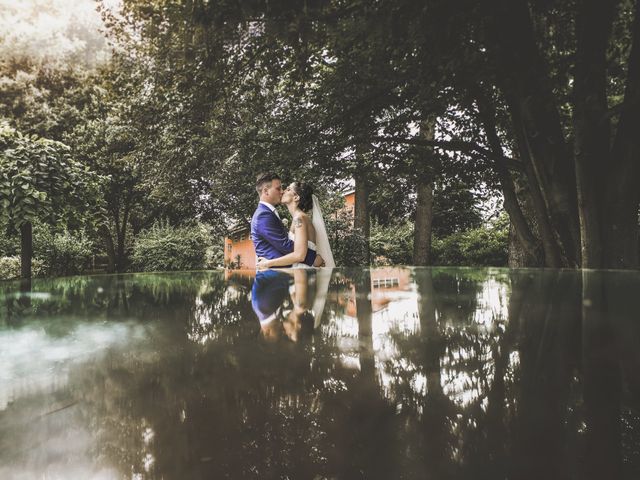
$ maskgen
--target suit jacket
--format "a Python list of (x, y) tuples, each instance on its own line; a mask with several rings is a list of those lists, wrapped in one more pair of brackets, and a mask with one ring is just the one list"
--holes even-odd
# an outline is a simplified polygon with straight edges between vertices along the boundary
[(261, 323), (270, 320), (289, 295), (289, 284), (291, 277), (287, 274), (283, 272), (275, 270), (268, 270), (264, 271), (258, 271), (253, 283), (251, 297), (252, 307), (256, 315)]
[[(264, 204), (260, 203), (257, 208), (251, 220), (251, 238), (253, 242), (257, 256), (269, 259), (274, 259), (293, 252), (294, 246), (294, 242), (288, 238), (288, 233), (282, 222), (276, 214)], [(304, 262), (308, 265), (312, 266), (316, 256), (316, 252), (308, 248)]]

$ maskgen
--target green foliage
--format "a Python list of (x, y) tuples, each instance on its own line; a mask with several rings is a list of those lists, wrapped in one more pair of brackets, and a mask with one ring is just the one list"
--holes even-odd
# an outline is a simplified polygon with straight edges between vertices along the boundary
[[(93, 244), (84, 233), (72, 232), (65, 230), (61, 232), (42, 222), (36, 221), (33, 226), (33, 246), (36, 256), (32, 261), (32, 272), (34, 276), (57, 276), (72, 275), (82, 273), (87, 265), (92, 254)], [(5, 236), (0, 237), (0, 257), (5, 257), (3, 271), (14, 273), (8, 276), (5, 272), (4, 278), (15, 278), (19, 276), (20, 248), (19, 235), (10, 229)]]
[(371, 227), (370, 247), (373, 261), (375, 265), (412, 265), (414, 227), (413, 222), (406, 220), (401, 220), (388, 225), (382, 225), (374, 222)]
[[(20, 256), (0, 256), (0, 280), (10, 280), (19, 278), (21, 273), (20, 264)], [(42, 276), (46, 274), (43, 262), (39, 259), (32, 259), (32, 272), (33, 276)]]
[(454, 234), (440, 239), (434, 237), (432, 247), (432, 256), (434, 265), (461, 266), (506, 266), (508, 260), (509, 226), (507, 216), (503, 215), (492, 224), (467, 231)]
[(471, 191), (469, 186), (458, 180), (453, 179), (451, 181), (436, 185), (434, 193), (433, 218), (432, 229), (434, 236), (443, 238), (456, 233), (478, 228), (482, 225), (482, 216), (480, 211), (478, 195)]
[(26, 136), (5, 124), (0, 123), (0, 208), (0, 222), (18, 227), (27, 222), (33, 222), (39, 218), (49, 222), (55, 222), (81, 210), (88, 210), (98, 203), (96, 198), (99, 178), (86, 167), (71, 158), (68, 147), (62, 143), (32, 136)]
[[(433, 244), (436, 261), (448, 264), (502, 263), (502, 239), (494, 230), (481, 227), (478, 192), (492, 191), (512, 182), (499, 180), (496, 161), (486, 152), (501, 151), (522, 159), (515, 133), (524, 131), (516, 106), (546, 105), (560, 114), (531, 119), (536, 125), (525, 132), (544, 132), (546, 123), (564, 132), (565, 152), (582, 151), (568, 145), (576, 136), (572, 101), (576, 75), (576, 14), (580, 9), (572, 2), (556, 2), (552, 7), (533, 4), (530, 14), (535, 31), (530, 41), (513, 45), (538, 45), (544, 69), (514, 61), (531, 55), (516, 55), (500, 60), (502, 25), (496, 14), (496, 6), (468, 2), (453, 7), (445, 2), (277, 2), (190, 2), (129, 0), (102, 12), (114, 51), (109, 66), (94, 74), (81, 65), (95, 65), (105, 40), (78, 23), (61, 38), (83, 32), (81, 42), (61, 42), (73, 46), (67, 57), (13, 42), (14, 35), (0, 40), (0, 51), (6, 54), (0, 68), (0, 114), (20, 131), (66, 142), (74, 157), (109, 179), (92, 198), (103, 201), (109, 216), (98, 228), (113, 268), (124, 272), (133, 236), (163, 217), (176, 224), (196, 217), (224, 227), (222, 219), (247, 220), (257, 201), (251, 183), (257, 172), (270, 169), (321, 185), (332, 185), (359, 172), (369, 185), (370, 217), (386, 227), (373, 226), (370, 242), (375, 262), (411, 263), (410, 222), (401, 222), (415, 211), (416, 184), (422, 180), (434, 184)], [(24, 147), (1, 144), (0, 216), (14, 227), (37, 216), (55, 217), (75, 209), (73, 190), (83, 188), (67, 170), (69, 152), (56, 144), (9, 132), (7, 136)], [(614, 21), (607, 62), (608, 106), (621, 113), (633, 35), (633, 1), (624, 0)], [(366, 240), (347, 223), (336, 219), (332, 235), (339, 265), (359, 265)], [(535, 75), (530, 85), (544, 85), (545, 101), (516, 99), (518, 74)], [(423, 125), (435, 117), (437, 148), (424, 144)], [(16, 254), (15, 241), (0, 241), (0, 254)], [(213, 248), (207, 255), (207, 266), (219, 263), (220, 252)], [(54, 65), (45, 58), (74, 59), (73, 66)], [(534, 154), (532, 161), (557, 164), (546, 154)], [(520, 8), (522, 2), (504, 2), (504, 12)], [(621, 114), (602, 116), (612, 123), (614, 133)], [(563, 158), (559, 165), (573, 165), (573, 158)], [(560, 146), (562, 137), (548, 139)], [(80, 62), (89, 53), (95, 60)], [(537, 212), (552, 218), (553, 212)]]
[(19, 237), (17, 233), (13, 228), (9, 228), (5, 225), (0, 225), (0, 257), (5, 256), (11, 256), (15, 255), (19, 253), (20, 246)]
[(366, 259), (367, 240), (362, 233), (353, 227), (349, 217), (345, 215), (340, 215), (336, 217), (326, 217), (325, 222), (335, 262), (337, 267), (367, 266)]
[(47, 276), (64, 276), (81, 274), (87, 267), (90, 261), (93, 250), (93, 243), (82, 234), (65, 231), (60, 233), (56, 233), (42, 224), (35, 229), (34, 240), (34, 249), (37, 253), (37, 257), (42, 264), (42, 273)]
[(0, 64), (0, 116), (11, 118), (11, 125), (23, 132), (61, 141), (68, 130), (83, 120), (83, 111), (85, 104), (92, 94), (94, 86), (90, 78), (83, 72), (76, 69), (64, 69), (33, 63), (30, 59), (22, 58)]
[(19, 278), (20, 274), (20, 257), (16, 256), (11, 256), (9, 257), (0, 257), (0, 280), (7, 280), (12, 279)]
[(134, 269), (141, 271), (168, 271), (200, 269), (204, 267), (206, 251), (210, 241), (210, 236), (208, 230), (200, 225), (171, 226), (166, 222), (160, 222), (153, 225), (150, 229), (142, 231), (136, 239), (133, 250), (132, 260)]
[(224, 242), (222, 238), (216, 239), (216, 237), (212, 237), (213, 239), (208, 247), (207, 247), (205, 255), (205, 268), (210, 269), (224, 267)]

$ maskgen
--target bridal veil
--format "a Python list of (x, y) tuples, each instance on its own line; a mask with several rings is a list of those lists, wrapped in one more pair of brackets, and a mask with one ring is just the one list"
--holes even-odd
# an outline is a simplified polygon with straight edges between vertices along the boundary
[(335, 262), (329, 242), (328, 236), (319, 202), (317, 196), (312, 194), (312, 199), (313, 203), (312, 208), (312, 224), (314, 227), (316, 234), (316, 242), (317, 252), (324, 259), (326, 267), (335, 267)]

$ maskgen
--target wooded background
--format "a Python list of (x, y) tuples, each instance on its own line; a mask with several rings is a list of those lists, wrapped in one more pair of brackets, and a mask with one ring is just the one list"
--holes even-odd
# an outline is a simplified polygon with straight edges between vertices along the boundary
[[(26, 1), (21, 8), (4, 2), (0, 40), (0, 207), (4, 237), (0, 242), (0, 258), (22, 254), (22, 276), (30, 276), (32, 249), (44, 274), (59, 274), (65, 258), (79, 259), (76, 271), (86, 269), (88, 256), (104, 257), (109, 271), (151, 268), (144, 262), (155, 255), (175, 258), (174, 245), (186, 236), (194, 240), (183, 262), (165, 268), (192, 268), (220, 263), (223, 236), (229, 226), (248, 221), (257, 201), (252, 182), (259, 171), (276, 170), (287, 180), (306, 179), (315, 185), (327, 209), (340, 207), (340, 186), (353, 185), (356, 191), (355, 223), (338, 218), (329, 225), (341, 264), (398, 263), (419, 265), (456, 264), (602, 268), (638, 268), (640, 149), (640, 20), (638, 1), (555, 0), (295, 1), (242, 1), (211, 0), (95, 2)], [(42, 32), (43, 15), (68, 22), (48, 38)], [(30, 24), (40, 37), (19, 28)]]

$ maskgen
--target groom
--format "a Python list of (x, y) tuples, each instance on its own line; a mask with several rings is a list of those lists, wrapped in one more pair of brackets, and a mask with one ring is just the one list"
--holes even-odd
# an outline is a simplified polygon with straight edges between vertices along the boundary
[[(251, 221), (251, 236), (255, 249), (257, 257), (263, 257), (267, 259), (275, 259), (292, 252), (294, 248), (294, 242), (288, 238), (288, 233), (276, 210), (276, 206), (280, 204), (283, 193), (281, 178), (276, 173), (262, 173), (257, 177), (256, 188), (260, 201)], [(316, 252), (308, 248), (304, 263), (312, 267), (316, 258)]]

